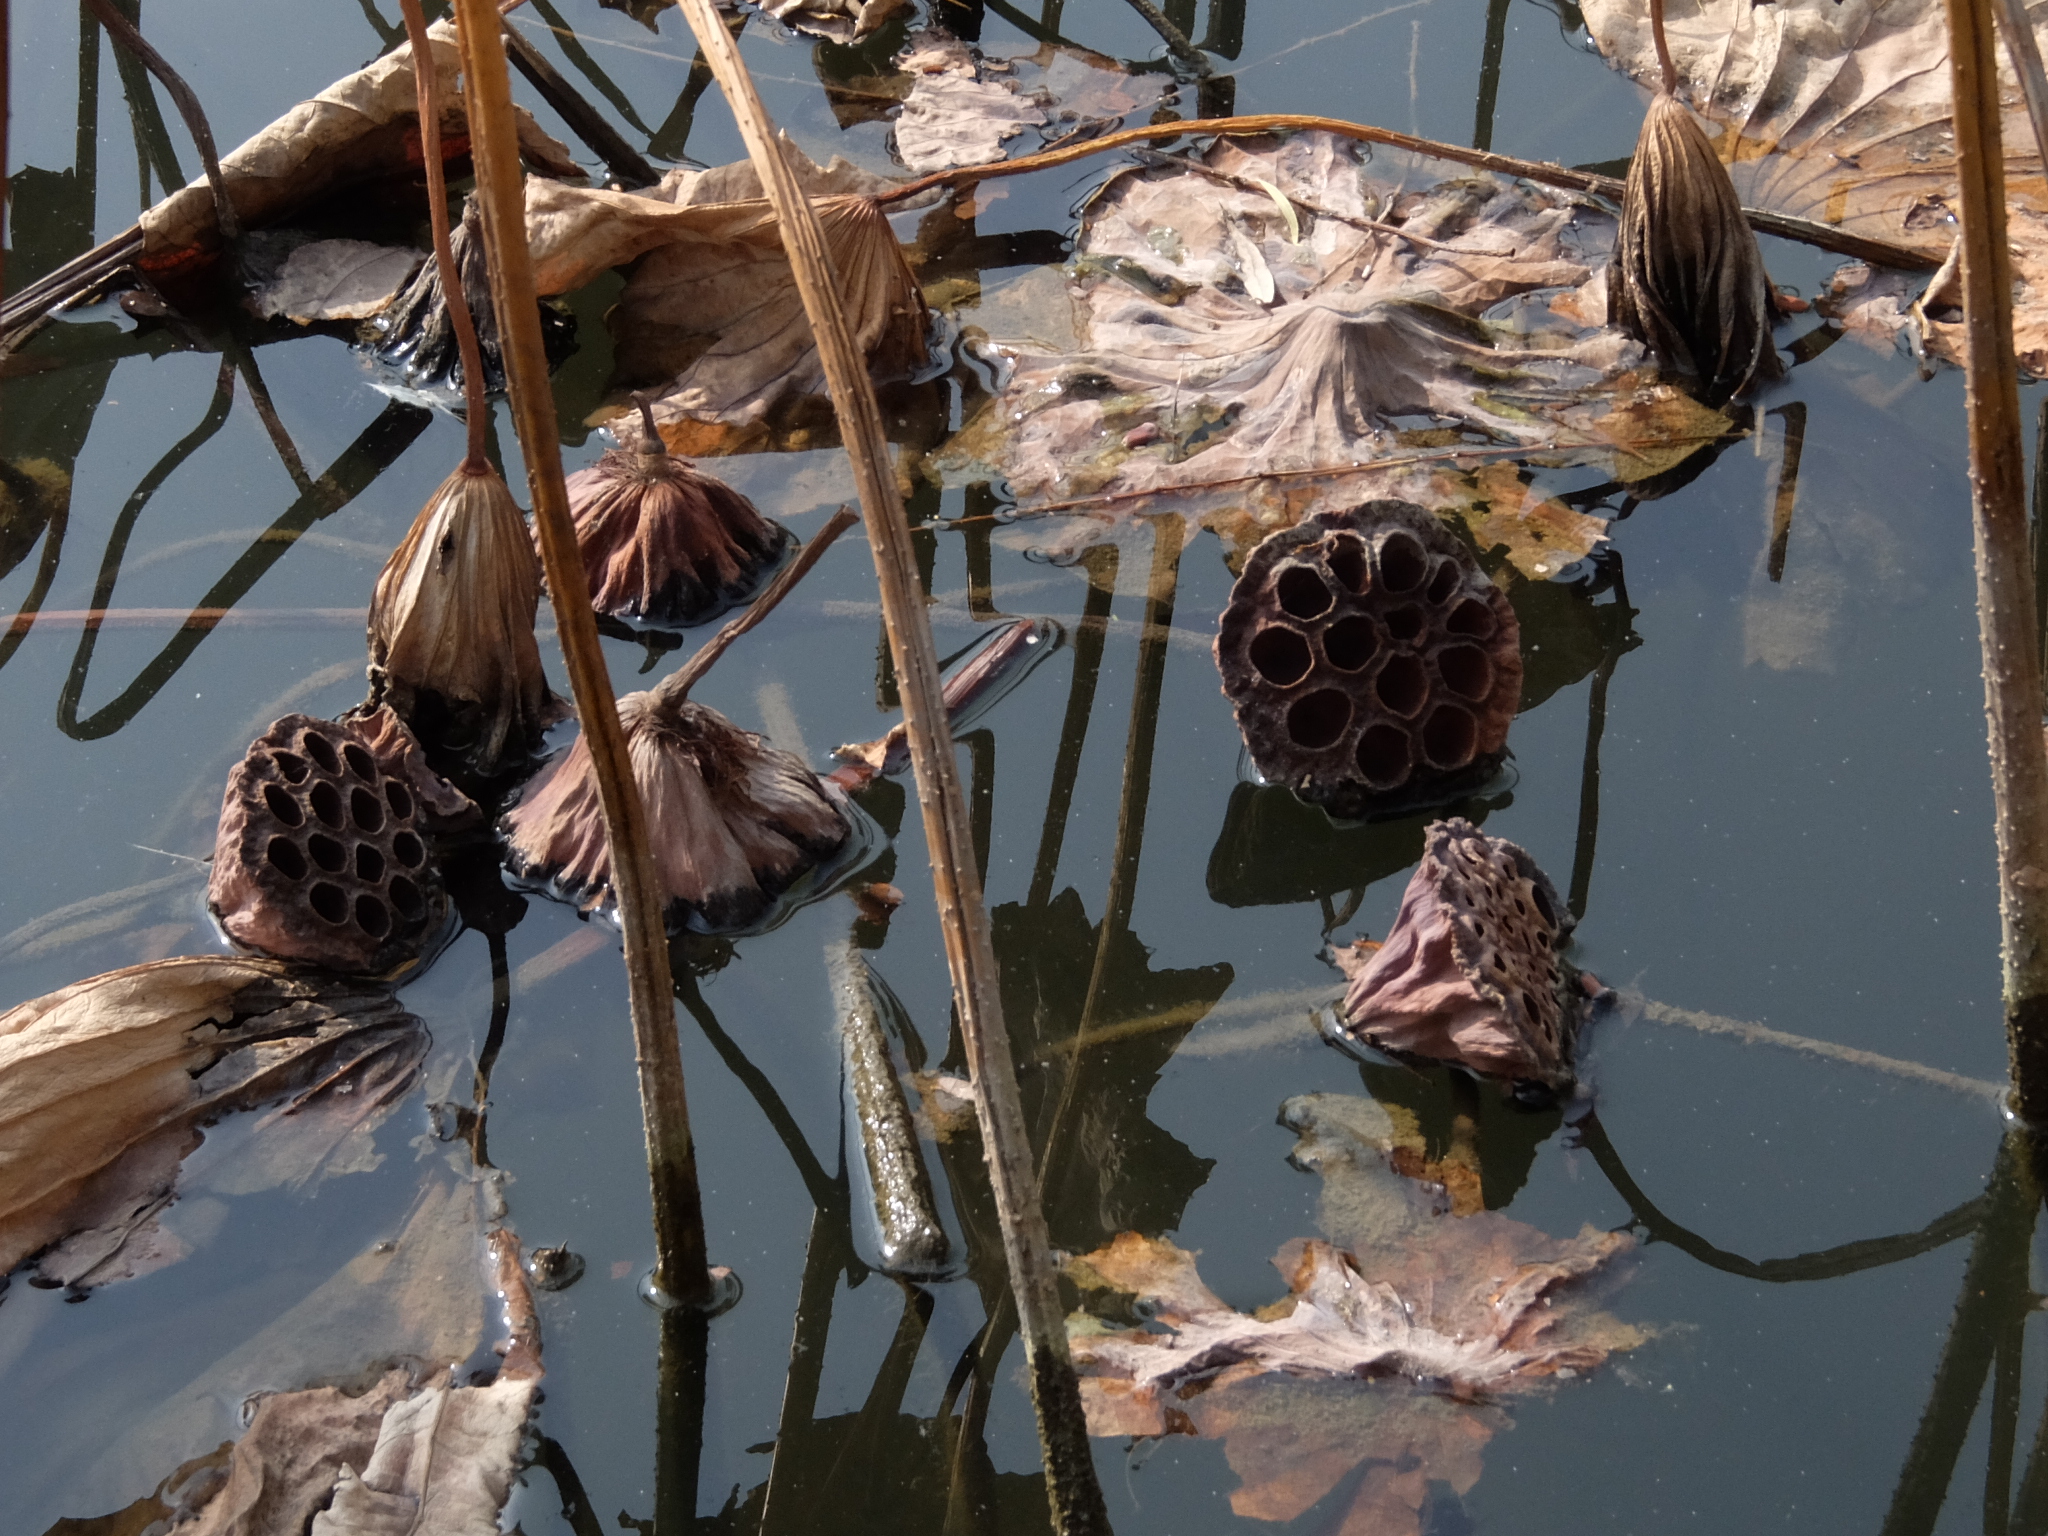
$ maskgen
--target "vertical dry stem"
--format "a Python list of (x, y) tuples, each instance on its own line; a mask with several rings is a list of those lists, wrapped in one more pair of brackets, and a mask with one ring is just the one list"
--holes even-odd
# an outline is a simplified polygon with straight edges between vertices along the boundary
[(2048, 754), (2044, 754), (2040, 672), (2029, 558), (2024, 457), (2011, 325), (2012, 274), (2007, 236), (1994, 39), (1988, 0), (1948, 0), (1952, 92), (1959, 181), (1973, 523), (2000, 884), (2004, 995), (2016, 1110), (2028, 1122), (2048, 1121)]
[(456, 0), (470, 127), (503, 354), (558, 631), (598, 785), (622, 927), (654, 1209), (657, 1287), (682, 1304), (703, 1307), (712, 1302), (698, 1182), (684, 1089), (662, 906), (649, 848), (644, 817), (599, 640), (567, 502), (553, 399), (547, 375), (525, 228), (519, 153), (496, 7), (491, 0)]
[(873, 554), (932, 863), (935, 892), (967, 1060), (975, 1083), (978, 1115), (1022, 1329), (1056, 1529), (1063, 1533), (1107, 1531), (1107, 1514), (1095, 1476), (1000, 1001), (991, 934), (942, 694), (938, 661), (873, 387), (840, 305), (837, 283), (819, 224), (782, 155), (780, 144), (737, 50), (710, 0), (681, 0), (681, 7), (730, 105), (779, 222), (782, 240), (812, 329), (855, 476)]

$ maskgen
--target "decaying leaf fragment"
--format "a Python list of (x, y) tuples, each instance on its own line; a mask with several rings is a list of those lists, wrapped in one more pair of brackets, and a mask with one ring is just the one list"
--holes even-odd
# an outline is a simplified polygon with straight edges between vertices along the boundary
[[(416, 170), (421, 152), (411, 45), (402, 45), (298, 106), (220, 159), (223, 184), (245, 228), (260, 228), (340, 187)], [(142, 214), (145, 267), (173, 267), (218, 244), (217, 215), (209, 184), (201, 177)], [(443, 105), (441, 135), (445, 153), (458, 153), (467, 139), (454, 23), (444, 20), (429, 30)], [(564, 146), (543, 132), (525, 110), (515, 107), (522, 156), (550, 175), (582, 179), (583, 173)]]
[(1610, 290), (1612, 322), (1644, 342), (1667, 369), (1689, 380), (1703, 402), (1715, 406), (1782, 371), (1770, 332), (1776, 304), (1758, 246), (1729, 177), (1691, 113), (1675, 97), (1660, 91), (1646, 112), (1625, 185), (1614, 281)]
[(704, 623), (747, 596), (790, 544), (788, 531), (762, 517), (746, 497), (669, 450), (658, 433), (651, 411), (643, 404), (639, 422), (623, 418), (618, 425), (621, 445), (567, 478), (567, 491), (592, 603), (598, 612), (667, 628)]
[(1574, 922), (1551, 882), (1519, 845), (1487, 835), (1462, 818), (1449, 818), (1425, 829), (1425, 848), (1385, 942), (1372, 952), (1338, 951), (1350, 984), (1340, 1009), (1342, 1038), (1391, 1051), (1458, 1063), (1476, 1072), (1556, 1089), (1569, 1082), (1577, 1014), (1566, 1004), (1556, 954)]
[[(39, 1274), (57, 1283), (85, 1287), (171, 1261), (179, 1250), (156, 1229), (155, 1218), (173, 1198), (180, 1161), (201, 1143), (201, 1126), (234, 1111), (291, 1098), (303, 1129), (324, 1116), (329, 1148), (341, 1145), (361, 1123), (373, 1124), (410, 1085), (426, 1050), (425, 1030), (385, 992), (365, 986), (302, 978), (278, 962), (230, 957), (194, 957), (158, 961), (92, 978), (0, 1013), (0, 1276), (37, 1255)], [(292, 1159), (304, 1178), (322, 1160)]]
[(935, 29), (917, 33), (896, 62), (914, 81), (896, 120), (893, 137), (897, 155), (914, 175), (1003, 159), (1005, 141), (1046, 122), (1044, 109), (1019, 91), (1016, 80), (984, 69), (975, 50), (946, 32)]
[(425, 259), (423, 252), (408, 248), (384, 246), (356, 240), (337, 239), (310, 242), (291, 251), (277, 277), (253, 295), (258, 313), (271, 318), (282, 316), (303, 324), (367, 318), (383, 310)]
[(910, 10), (909, 0), (768, 0), (761, 8), (766, 14), (800, 32), (844, 45), (860, 41), (870, 36), (891, 19)]
[[(1742, 202), (1921, 251), (1935, 264), (1948, 252), (1954, 235), (1957, 188), (1945, 9), (1939, 0), (1784, 0), (1755, 8), (1712, 0), (1667, 0), (1667, 34), (1685, 95), (1720, 131), (1714, 146)], [(2015, 345), (2023, 369), (2048, 372), (2048, 183), (2006, 50), (1996, 49), (2010, 236), (2015, 268)], [(1658, 75), (1647, 0), (1589, 0), (1582, 10), (1593, 40), (1611, 63), (1648, 84)], [(1845, 316), (1852, 329), (1881, 329), (1891, 337), (1915, 322), (1882, 283), (1867, 296), (1878, 308)], [(1961, 327), (1932, 323), (1920, 339), (1928, 353), (1952, 362), (1961, 358)], [(2036, 37), (2048, 36), (2041, 13), (2035, 12)]]
[(388, 703), (426, 745), (459, 758), (470, 771), (487, 778), (535, 751), (545, 730), (568, 712), (547, 687), (533, 628), (540, 595), (540, 565), (520, 510), (494, 470), (463, 465), (441, 483), (379, 575), (369, 612), (371, 704)]
[[(638, 259), (608, 320), (615, 338), (618, 375), (630, 386), (648, 390), (661, 431), (672, 448), (689, 454), (721, 442), (730, 429), (757, 424), (785, 402), (824, 395), (823, 370), (780, 240), (778, 225), (750, 165), (743, 163), (706, 171), (673, 173), (647, 195), (571, 188), (533, 178), (527, 185), (527, 228), (541, 294), (565, 293), (609, 268)], [(839, 160), (821, 169), (792, 147), (785, 152), (802, 188), (814, 198), (853, 331), (877, 380), (905, 378), (926, 360), (928, 319), (922, 296), (884, 214), (869, 194), (888, 184)]]
[[(852, 829), (834, 794), (798, 759), (695, 702), (669, 703), (657, 691), (626, 695), (618, 701), (633, 771), (645, 808), (665, 914), (671, 929), (728, 930), (759, 920), (775, 898), (845, 843)], [(511, 873), (591, 911), (614, 908), (609, 849), (586, 741), (582, 736), (538, 775), (499, 824)]]
[(1479, 1479), (1484, 1444), (1511, 1423), (1500, 1404), (1594, 1369), (1611, 1354), (1643, 1344), (1645, 1333), (1596, 1308), (1595, 1297), (1633, 1245), (1628, 1235), (1587, 1230), (1563, 1242), (1497, 1213), (1450, 1216), (1442, 1194), (1396, 1173), (1391, 1160), (1412, 1148), (1414, 1129), (1370, 1099), (1318, 1093), (1286, 1102), (1281, 1121), (1301, 1136), (1289, 1161), (1324, 1178), (1318, 1219), (1332, 1238), (1290, 1241), (1275, 1259), (1289, 1293), (1255, 1314), (1238, 1313), (1202, 1284), (1192, 1256), (1166, 1241), (1124, 1232), (1103, 1249), (1069, 1261), (1067, 1273), (1087, 1297), (1106, 1293), (1137, 1298), (1151, 1324), (1141, 1331), (1113, 1327), (1082, 1311), (1068, 1320), (1091, 1432), (1100, 1435), (1194, 1434), (1219, 1439), (1242, 1484), (1230, 1497), (1236, 1515), (1272, 1521), (1292, 1520), (1336, 1494), (1330, 1528), (1379, 1536), (1417, 1536), (1430, 1483), (1446, 1484), (1461, 1496)]

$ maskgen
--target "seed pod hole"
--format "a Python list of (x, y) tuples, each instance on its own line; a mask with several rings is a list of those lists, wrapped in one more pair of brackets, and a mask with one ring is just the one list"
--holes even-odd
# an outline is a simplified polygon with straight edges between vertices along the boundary
[(305, 855), (288, 839), (281, 837), (272, 837), (266, 845), (266, 860), (288, 879), (297, 882), (309, 872)]
[(307, 839), (307, 849), (314, 863), (329, 873), (339, 873), (347, 864), (347, 851), (341, 843), (323, 834), (315, 833)]
[(333, 745), (321, 734), (310, 730), (303, 733), (301, 740), (304, 748), (310, 758), (326, 773), (335, 774), (340, 772), (340, 760)]
[(1454, 645), (1439, 651), (1436, 658), (1439, 675), (1450, 690), (1468, 700), (1481, 701), (1491, 693), (1493, 681), (1493, 669), (1485, 653), (1476, 646)]
[(1331, 666), (1346, 672), (1356, 672), (1368, 665), (1378, 649), (1377, 633), (1371, 620), (1361, 615), (1353, 615), (1333, 623), (1323, 634), (1324, 654)]
[(327, 826), (339, 829), (344, 825), (345, 817), (344, 805), (340, 791), (332, 782), (323, 781), (313, 785), (308, 798), (311, 807), (317, 817)]
[(1410, 719), (1419, 712), (1428, 695), (1427, 679), (1421, 662), (1412, 655), (1396, 654), (1388, 658), (1375, 681), (1374, 690), (1381, 705), (1387, 710), (1403, 719)]
[(338, 925), (346, 921), (349, 914), (348, 904), (343, 892), (332, 884), (321, 882), (313, 886), (308, 893), (309, 903), (316, 914), (328, 922)]
[(1365, 593), (1370, 585), (1366, 549), (1363, 541), (1353, 534), (1339, 533), (1329, 540), (1326, 547), (1326, 563), (1331, 573), (1345, 590), (1355, 595)]
[(304, 781), (310, 771), (309, 766), (305, 759), (294, 753), (287, 751), (277, 751), (269, 755), (280, 776), (290, 783), (296, 784)]
[(283, 788), (273, 784), (263, 788), (263, 798), (272, 815), (287, 827), (296, 828), (303, 824), (305, 817), (296, 800)]
[(1316, 571), (1306, 565), (1293, 565), (1282, 569), (1275, 581), (1275, 596), (1283, 610), (1299, 619), (1317, 619), (1331, 608), (1333, 599), (1327, 583)]
[(1383, 538), (1378, 551), (1378, 560), (1381, 584), (1389, 591), (1397, 593), (1409, 592), (1421, 585), (1428, 572), (1427, 558), (1418, 540), (1405, 532), (1395, 531)]
[(351, 743), (343, 747), (342, 756), (350, 772), (359, 779), (374, 783), (377, 777), (376, 765), (370, 753), (361, 746)]
[(374, 939), (383, 939), (391, 929), (390, 915), (384, 904), (372, 895), (366, 894), (357, 897), (353, 907), (357, 926)]
[(394, 780), (386, 783), (384, 787), (386, 801), (394, 818), (402, 821), (412, 818), (415, 809), (412, 797), (405, 787)]
[(1320, 689), (1296, 702), (1287, 712), (1287, 730), (1297, 745), (1313, 750), (1327, 747), (1341, 737), (1350, 722), (1351, 704), (1345, 695), (1333, 689)]
[(367, 884), (377, 884), (383, 880), (386, 867), (384, 856), (372, 845), (366, 843), (358, 845), (355, 851), (356, 876)]
[(1457, 705), (1445, 703), (1433, 709), (1423, 727), (1422, 743), (1425, 756), (1432, 766), (1447, 771), (1463, 768), (1472, 760), (1476, 744), (1476, 724), (1468, 711)]
[(425, 861), (425, 850), (422, 841), (411, 832), (400, 832), (392, 839), (392, 851), (396, 862), (409, 869), (416, 869)]
[(1449, 599), (1460, 583), (1462, 574), (1456, 562), (1444, 559), (1438, 566), (1427, 595), (1428, 602), (1434, 606), (1440, 606)]
[(392, 878), (387, 890), (393, 907), (401, 917), (409, 921), (415, 920), (424, 913), (425, 903), (419, 888), (410, 880), (402, 876)]
[(1265, 629), (1254, 638), (1249, 649), (1250, 660), (1264, 678), (1278, 686), (1290, 686), (1305, 677), (1314, 663), (1308, 641), (1299, 632), (1276, 625)]
[(1421, 606), (1407, 605), (1389, 611), (1383, 618), (1390, 639), (1401, 644), (1412, 644), (1421, 638), (1427, 626), (1427, 616)]
[(1359, 776), (1373, 788), (1388, 788), (1397, 786), (1406, 780), (1412, 768), (1412, 750), (1408, 733), (1389, 724), (1375, 724), (1361, 734), (1356, 754), (1356, 764)]
[(377, 796), (364, 788), (359, 787), (351, 791), (349, 802), (351, 817), (357, 828), (366, 833), (374, 834), (382, 829), (384, 822), (384, 809)]
[(1481, 639), (1489, 638), (1495, 631), (1495, 618), (1491, 605), (1481, 600), (1466, 598), (1452, 607), (1444, 628), (1451, 634), (1470, 636)]

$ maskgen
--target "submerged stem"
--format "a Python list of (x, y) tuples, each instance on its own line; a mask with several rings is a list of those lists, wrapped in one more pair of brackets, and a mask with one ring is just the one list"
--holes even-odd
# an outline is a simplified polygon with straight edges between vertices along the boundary
[(485, 438), (487, 415), (480, 345), (453, 254), (444, 165), (441, 152), (438, 79), (420, 0), (399, 0), (412, 49), (416, 94), (436, 268), (457, 340), (464, 378), (466, 442), (465, 469), (478, 474), (486, 467)]

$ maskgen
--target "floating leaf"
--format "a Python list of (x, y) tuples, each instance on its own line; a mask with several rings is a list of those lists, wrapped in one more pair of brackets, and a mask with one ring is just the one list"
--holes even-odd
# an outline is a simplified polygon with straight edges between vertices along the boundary
[(412, 248), (384, 246), (362, 241), (339, 239), (312, 242), (294, 249), (277, 277), (253, 295), (258, 312), (267, 317), (285, 317), (303, 324), (366, 318), (383, 310), (426, 257)]
[(914, 81), (895, 122), (894, 141), (898, 157), (915, 175), (1003, 159), (1005, 141), (1047, 120), (1043, 109), (1019, 91), (1015, 80), (984, 72), (974, 49), (943, 31), (917, 33), (897, 62)]
[(1480, 1450), (1509, 1420), (1500, 1408), (1472, 1404), (1479, 1393), (1497, 1402), (1584, 1372), (1644, 1341), (1644, 1333), (1590, 1306), (1588, 1292), (1633, 1245), (1628, 1235), (1593, 1231), (1562, 1242), (1496, 1213), (1448, 1214), (1446, 1197), (1399, 1175), (1390, 1164), (1414, 1141), (1413, 1130), (1372, 1100), (1320, 1093), (1288, 1101), (1281, 1119), (1302, 1136), (1290, 1160), (1325, 1177), (1321, 1221), (1338, 1241), (1295, 1240), (1276, 1257), (1288, 1294), (1254, 1315), (1235, 1311), (1202, 1284), (1192, 1256), (1168, 1242), (1128, 1232), (1067, 1266), (1082, 1291), (1136, 1297), (1150, 1326), (1137, 1330), (1112, 1328), (1085, 1312), (1068, 1320), (1091, 1432), (1106, 1435), (1194, 1434), (1220, 1439), (1243, 1484), (1231, 1495), (1234, 1513), (1264, 1520), (1293, 1520), (1353, 1476), (1331, 1525), (1375, 1536), (1415, 1536), (1429, 1482), (1443, 1482), (1462, 1495), (1480, 1476)]

